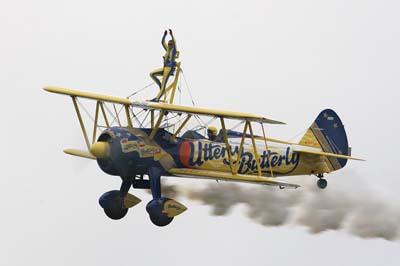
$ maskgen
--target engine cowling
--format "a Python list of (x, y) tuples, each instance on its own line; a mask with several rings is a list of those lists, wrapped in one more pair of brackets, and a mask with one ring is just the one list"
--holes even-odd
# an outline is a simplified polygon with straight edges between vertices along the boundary
[(106, 130), (101, 134), (96, 143), (93, 144), (90, 149), (91, 153), (96, 157), (99, 167), (106, 173), (111, 175), (126, 176), (134, 176), (138, 174), (146, 174), (148, 167), (154, 164), (153, 156), (143, 156), (143, 152), (146, 148), (142, 139), (134, 134), (127, 128), (114, 127)]

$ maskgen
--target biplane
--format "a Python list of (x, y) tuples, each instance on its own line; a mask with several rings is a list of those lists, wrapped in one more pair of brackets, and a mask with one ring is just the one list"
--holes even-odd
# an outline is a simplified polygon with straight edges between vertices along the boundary
[[(183, 177), (241, 182), (273, 186), (281, 188), (298, 188), (299, 185), (282, 180), (277, 177), (300, 175), (314, 175), (318, 177), (317, 186), (323, 190), (328, 184), (323, 175), (343, 168), (349, 159), (362, 160), (352, 157), (343, 124), (338, 116), (333, 110), (327, 109), (321, 112), (298, 143), (273, 139), (266, 136), (265, 125), (277, 125), (285, 123), (254, 114), (210, 109), (173, 104), (180, 71), (180, 63), (178, 63), (175, 77), (167, 88), (163, 100), (158, 102), (144, 101), (132, 101), (126, 98), (109, 96), (56, 87), (44, 87), (45, 91), (70, 96), (83, 134), (86, 149), (65, 149), (64, 152), (70, 155), (96, 160), (101, 170), (110, 175), (119, 176), (122, 181), (120, 189), (107, 192), (100, 197), (99, 203), (108, 217), (117, 220), (123, 218), (130, 208), (142, 201), (128, 192), (130, 188), (151, 190), (152, 200), (145, 206), (152, 222), (158, 226), (168, 225), (175, 217), (186, 210), (185, 206), (173, 199), (163, 197), (161, 176)], [(204, 133), (205, 125), (189, 128), (190, 121), (198, 122), (200, 117), (212, 119), (221, 129), (214, 142), (206, 138)], [(95, 102), (95, 108), (91, 135), (82, 115), (81, 100)], [(236, 121), (240, 126), (240, 131), (227, 127), (227, 121)], [(170, 123), (172, 116), (176, 120)]]

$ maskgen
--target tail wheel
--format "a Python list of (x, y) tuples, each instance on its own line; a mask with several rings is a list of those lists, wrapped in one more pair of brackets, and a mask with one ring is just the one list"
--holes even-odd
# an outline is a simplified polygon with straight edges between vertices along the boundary
[(325, 189), (327, 187), (328, 183), (326, 179), (322, 178), (320, 178), (317, 182), (317, 186), (321, 189)]

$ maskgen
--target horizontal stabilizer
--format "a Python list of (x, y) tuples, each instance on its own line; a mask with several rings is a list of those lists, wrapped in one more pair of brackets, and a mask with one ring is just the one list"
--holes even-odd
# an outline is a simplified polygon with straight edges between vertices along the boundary
[(223, 172), (204, 170), (184, 168), (175, 168), (168, 170), (169, 173), (177, 176), (188, 177), (196, 177), (208, 179), (212, 179), (229, 181), (236, 182), (241, 182), (257, 184), (275, 186), (291, 188), (295, 188), (300, 187), (300, 185), (289, 183), (273, 178), (261, 177), (253, 175), (233, 174), (227, 172)]
[(308, 150), (296, 148), (294, 148), (294, 152), (309, 154), (324, 156), (337, 158), (344, 159), (357, 160), (361, 161), (365, 161), (364, 159), (360, 159), (360, 158), (353, 157), (346, 155), (331, 153), (324, 152), (320, 151)]
[(75, 149), (66, 149), (65, 148), (64, 153), (75, 156), (90, 159), (95, 159), (97, 158), (90, 153), (91, 152)]

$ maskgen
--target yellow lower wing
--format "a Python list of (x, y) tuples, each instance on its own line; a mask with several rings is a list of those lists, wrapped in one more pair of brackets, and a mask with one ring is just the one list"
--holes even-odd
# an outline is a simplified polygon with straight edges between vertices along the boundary
[(211, 171), (207, 170), (203, 170), (184, 168), (175, 168), (168, 170), (169, 173), (177, 176), (190, 177), (196, 177), (201, 178), (221, 180), (237, 182), (242, 182), (266, 185), (283, 187), (294, 188), (300, 187), (300, 185), (289, 183), (273, 178), (261, 177), (253, 175), (233, 174), (226, 172)]
[(63, 151), (67, 154), (74, 156), (90, 159), (96, 159), (96, 157), (90, 153), (91, 152), (75, 149), (66, 149)]

